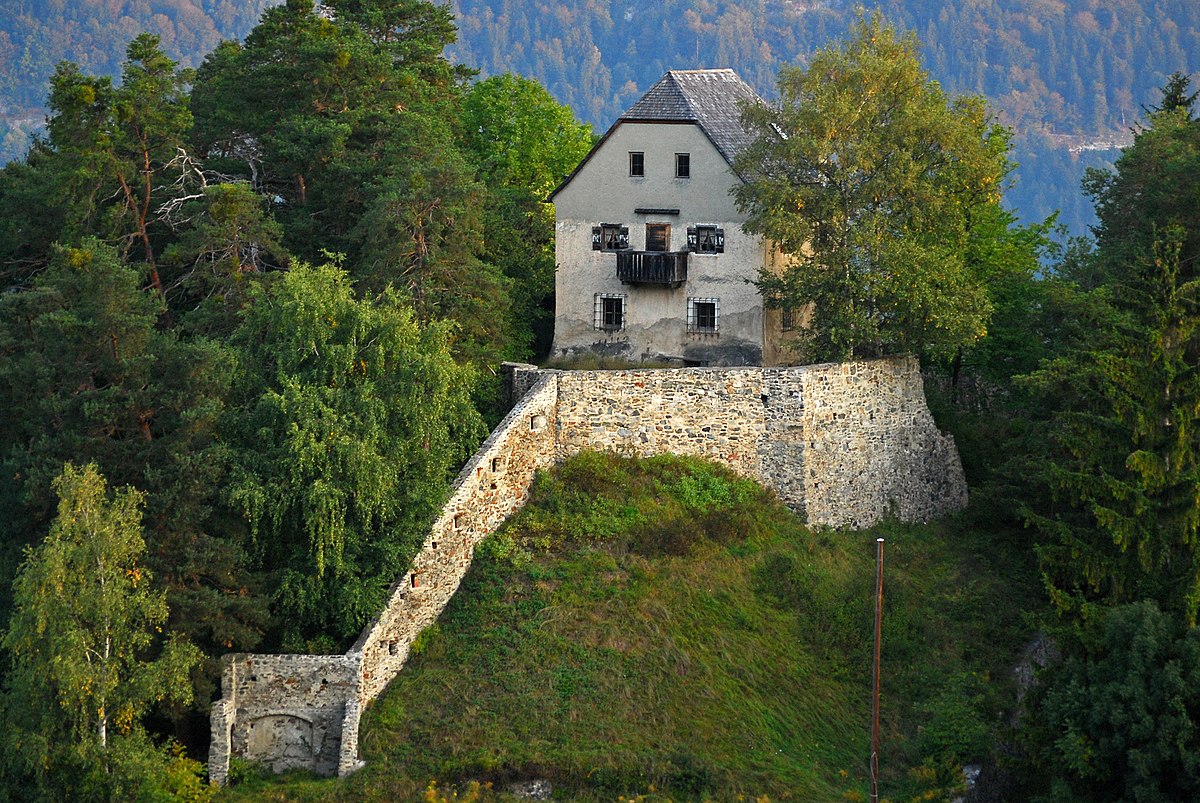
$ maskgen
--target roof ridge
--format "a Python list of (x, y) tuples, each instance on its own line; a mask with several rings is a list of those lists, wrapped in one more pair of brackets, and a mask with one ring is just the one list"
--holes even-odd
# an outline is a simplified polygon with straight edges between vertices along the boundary
[[(699, 121), (700, 114), (688, 92), (684, 88), (676, 77), (674, 71), (669, 70), (667, 74), (664, 78), (669, 78), (675, 89), (682, 98), (689, 113), (694, 120)], [(699, 71), (689, 71), (693, 73)], [(681, 72), (689, 72), (687, 71), (678, 71)]]

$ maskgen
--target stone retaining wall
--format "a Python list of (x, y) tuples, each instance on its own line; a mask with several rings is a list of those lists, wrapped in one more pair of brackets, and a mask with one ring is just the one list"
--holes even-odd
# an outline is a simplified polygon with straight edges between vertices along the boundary
[(213, 705), (210, 776), (216, 784), (226, 781), (230, 754), (257, 760), (278, 770), (302, 766), (323, 774), (346, 774), (358, 768), (357, 743), (360, 712), (403, 667), (414, 638), (440, 614), (469, 569), (475, 546), (525, 502), (535, 472), (584, 449), (600, 449), (641, 456), (667, 452), (710, 458), (775, 490), (784, 502), (807, 515), (810, 524), (864, 528), (890, 514), (907, 521), (925, 520), (963, 507), (967, 489), (953, 440), (937, 430), (925, 404), (920, 372), (914, 359), (895, 359), (789, 368), (687, 369), (558, 372), (517, 365), (504, 366), (519, 402), (460, 473), (451, 495), (408, 572), (392, 587), (387, 605), (345, 656), (237, 655), (226, 657), (221, 699)]

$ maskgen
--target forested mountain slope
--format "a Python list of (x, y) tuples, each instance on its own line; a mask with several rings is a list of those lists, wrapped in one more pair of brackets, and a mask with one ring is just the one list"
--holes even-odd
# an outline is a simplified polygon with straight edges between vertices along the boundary
[[(918, 33), (928, 70), (952, 93), (982, 93), (1016, 133), (1016, 159), (1024, 165), (1009, 201), (1028, 220), (1041, 219), (1058, 207), (1074, 232), (1082, 234), (1092, 212), (1077, 188), (1084, 167), (1115, 157), (1115, 144), (1128, 141), (1128, 130), (1172, 72), (1200, 70), (1200, 4), (1187, 0), (985, 0), (964, 4), (909, 0), (881, 0), (877, 5), (893, 23)], [(453, 0), (460, 30), (456, 58), (488, 72), (516, 71), (539, 80), (579, 115), (602, 129), (668, 68), (732, 67), (765, 96), (771, 96), (779, 66), (797, 63), (847, 30), (857, 4), (843, 0), (666, 0), (651, 4), (586, 0)]]
[[(1077, 189), (1084, 167), (1114, 158), (1116, 144), (1128, 142), (1128, 130), (1172, 72), (1200, 70), (1200, 4), (1189, 0), (982, 0), (968, 4), (935, 3), (928, 0), (882, 0), (878, 5), (892, 22), (918, 32), (929, 71), (953, 93), (983, 93), (1016, 133), (1017, 185), (1007, 200), (1027, 221), (1040, 220), (1057, 208), (1074, 233), (1083, 233), (1092, 219), (1090, 205)], [(848, 0), (665, 0), (650, 4), (588, 0), (452, 0), (460, 32), (453, 56), (487, 75), (509, 71), (536, 78), (580, 117), (602, 129), (668, 68), (731, 66), (764, 95), (771, 95), (779, 66), (804, 62), (808, 55), (846, 31), (856, 5)], [(91, 73), (117, 74), (126, 42), (143, 29), (161, 37), (165, 51), (186, 66), (194, 65), (222, 39), (242, 37), (272, 0), (13, 0), (0, 6), (0, 163), (23, 154), (29, 132), (41, 125), (48, 78), (59, 59), (70, 59)]]
[(256, 24), (263, 10), (279, 0), (7, 0), (0, 4), (0, 163), (24, 155), (28, 133), (42, 125), (49, 78), (58, 62), (66, 59), (79, 65), (87, 73), (119, 75), (127, 44), (142, 31), (159, 35), (165, 52), (184, 66), (196, 66), (222, 39), (241, 38)]

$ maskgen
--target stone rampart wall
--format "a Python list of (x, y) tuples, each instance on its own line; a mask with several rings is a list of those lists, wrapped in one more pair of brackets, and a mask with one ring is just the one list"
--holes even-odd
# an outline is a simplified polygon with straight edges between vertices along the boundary
[(966, 505), (965, 484), (953, 440), (939, 432), (926, 406), (920, 372), (915, 359), (895, 358), (784, 369), (770, 368), (585, 371), (562, 373), (559, 379), (558, 442), (561, 458), (584, 449), (610, 450), (639, 457), (666, 452), (710, 458), (775, 490), (783, 501), (806, 514), (811, 524), (839, 527), (866, 527), (891, 514), (908, 521), (925, 520)]
[(409, 571), (392, 586), (386, 606), (345, 656), (235, 654), (225, 657), (221, 698), (212, 706), (209, 775), (215, 784), (226, 782), (231, 754), (258, 762), (279, 771), (303, 766), (318, 773), (346, 775), (359, 767), (357, 735), (361, 708), (377, 696), (405, 663), (412, 641), (445, 607), (470, 566), (475, 545), (525, 502), (535, 472), (556, 460), (555, 425), (558, 375), (538, 375), (525, 371), (530, 389), (461, 471), (439, 518), (435, 521)]
[(562, 374), (559, 379), (558, 440), (561, 457), (585, 450), (609, 450), (637, 457), (668, 453), (703, 457), (723, 463), (744, 476), (758, 477), (757, 444), (762, 435), (763, 423), (761, 396), (762, 369), (649, 369), (610, 371), (576, 371)]
[(808, 401), (802, 421), (805, 450), (803, 465), (804, 486), (808, 489), (807, 514), (810, 522), (850, 528), (868, 527), (889, 514), (906, 521), (924, 521), (965, 506), (967, 499), (965, 480), (953, 439), (938, 430), (927, 408), (919, 368), (915, 360), (897, 358), (819, 366), (802, 374), (803, 394)]
[(441, 613), (469, 568), (476, 543), (492, 532), (526, 501), (535, 471), (551, 464), (555, 458), (555, 418), (559, 376), (544, 374), (483, 445), (459, 475), (450, 498), (430, 532), (410, 571), (394, 585), (386, 609), (366, 628), (350, 652), (362, 656), (362, 702), (368, 702), (381, 692), (405, 663), (413, 639)]
[(815, 525), (865, 527), (890, 514), (909, 521), (925, 520), (963, 507), (967, 490), (953, 440), (938, 431), (927, 409), (916, 360), (895, 359), (789, 368), (692, 369), (559, 372), (507, 365), (514, 388), (530, 388), (458, 476), (449, 499), (408, 572), (392, 587), (387, 605), (345, 656), (230, 656), (223, 680), (223, 698), (213, 705), (210, 775), (217, 784), (226, 779), (230, 753), (258, 760), (279, 770), (302, 765), (324, 774), (347, 774), (358, 767), (357, 738), (360, 712), (403, 667), (415, 637), (441, 613), (469, 569), (475, 546), (526, 501), (535, 471), (585, 449), (610, 450), (637, 456), (670, 453), (707, 457), (764, 484)]

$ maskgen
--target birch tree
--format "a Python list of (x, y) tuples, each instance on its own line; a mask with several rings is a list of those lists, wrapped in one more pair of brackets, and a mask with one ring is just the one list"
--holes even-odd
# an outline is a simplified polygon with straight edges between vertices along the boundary
[(172, 638), (159, 645), (159, 635), (169, 615), (164, 592), (153, 587), (151, 575), (142, 562), (145, 546), (141, 533), (142, 494), (128, 487), (109, 494), (106, 481), (93, 464), (80, 469), (68, 463), (54, 485), (59, 497), (58, 514), (43, 544), (30, 550), (14, 585), (15, 609), (2, 643), (11, 660), (6, 692), (8, 753), (19, 754), (44, 777), (65, 772), (66, 768), (111, 775), (116, 754), (125, 759), (130, 736), (134, 743), (146, 744), (140, 722), (152, 705), (159, 702), (188, 703), (192, 694), (189, 672), (201, 657), (198, 650), (184, 639)]

